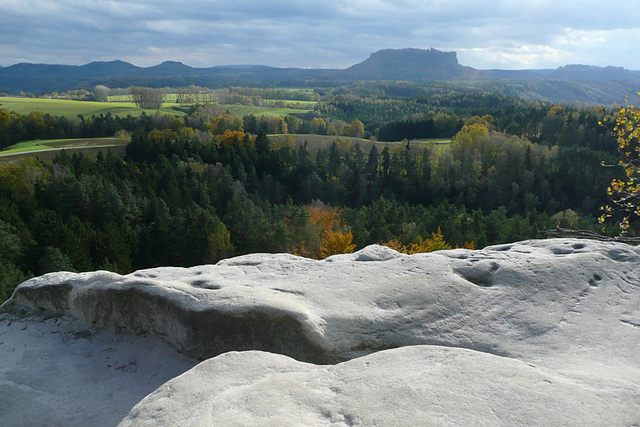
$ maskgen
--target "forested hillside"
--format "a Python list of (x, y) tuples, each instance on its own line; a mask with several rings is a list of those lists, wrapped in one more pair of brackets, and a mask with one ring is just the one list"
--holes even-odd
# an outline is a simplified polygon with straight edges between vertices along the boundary
[[(380, 242), (405, 251), (460, 246), (472, 247), (544, 236), (544, 231), (559, 226), (602, 231), (595, 218), (607, 200), (607, 185), (622, 172), (616, 167), (601, 167), (601, 162), (616, 164), (616, 144), (611, 134), (615, 112), (604, 108), (587, 108), (535, 103), (483, 93), (463, 93), (391, 96), (387, 92), (423, 90), (398, 86), (386, 88), (356, 85), (349, 88), (332, 88), (316, 91), (322, 100), (310, 117), (235, 117), (210, 104), (193, 106), (186, 117), (157, 116), (80, 118), (72, 124), (43, 114), (22, 115), (0, 111), (0, 129), (4, 145), (22, 138), (49, 137), (72, 130), (82, 136), (102, 136), (119, 132), (132, 132), (124, 158), (106, 152), (93, 159), (82, 155), (61, 153), (50, 164), (33, 158), (16, 165), (0, 165), (0, 298), (7, 298), (15, 285), (29, 276), (64, 269), (81, 271), (103, 269), (124, 273), (137, 269), (165, 265), (191, 266), (249, 252), (287, 252), (318, 258)], [(294, 138), (268, 137), (270, 133), (304, 132), (335, 135), (328, 143), (294, 143)], [(437, 144), (424, 138), (451, 137), (451, 143)], [(367, 143), (352, 139), (349, 135), (370, 137)]]
[(122, 61), (94, 62), (80, 66), (19, 63), (0, 69), (0, 93), (41, 95), (47, 93), (74, 90), (91, 90), (97, 85), (120, 89), (132, 86), (142, 86), (156, 88), (198, 86), (214, 90), (231, 86), (250, 86), (267, 88), (276, 86), (305, 87), (339, 87), (347, 83), (362, 81), (396, 86), (398, 82), (410, 82), (414, 84), (467, 87), (477, 91), (551, 102), (615, 105), (621, 103), (625, 97), (640, 91), (640, 72), (617, 67), (601, 67), (582, 65), (566, 65), (556, 69), (506, 70), (478, 70), (458, 63), (456, 52), (444, 52), (433, 49), (385, 49), (373, 53), (363, 61), (343, 70), (299, 68), (281, 68), (257, 65), (219, 66), (208, 68), (193, 68), (179, 62), (167, 61), (144, 69)]

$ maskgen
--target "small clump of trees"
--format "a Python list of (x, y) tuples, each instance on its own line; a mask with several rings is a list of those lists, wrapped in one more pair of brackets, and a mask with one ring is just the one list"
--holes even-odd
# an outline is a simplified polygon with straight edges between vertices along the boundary
[(161, 108), (164, 101), (164, 93), (162, 89), (157, 89), (145, 87), (132, 86), (130, 89), (132, 95), (133, 101), (139, 108), (150, 109), (157, 109)]

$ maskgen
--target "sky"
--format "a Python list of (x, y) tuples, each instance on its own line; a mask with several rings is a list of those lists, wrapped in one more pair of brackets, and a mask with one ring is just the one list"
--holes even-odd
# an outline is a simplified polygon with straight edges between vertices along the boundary
[(511, 69), (556, 68), (566, 64), (609, 65), (640, 71), (640, 5), (638, 0), (625, 0), (613, 2), (588, 0), (227, 0), (0, 0), (0, 67), (23, 62), (80, 65), (95, 61), (123, 60), (142, 67), (152, 66), (168, 60), (181, 62), (192, 67), (256, 64), (283, 67), (343, 69), (367, 59), (371, 53), (382, 49), (419, 48), (457, 52), (459, 63), (479, 69)]

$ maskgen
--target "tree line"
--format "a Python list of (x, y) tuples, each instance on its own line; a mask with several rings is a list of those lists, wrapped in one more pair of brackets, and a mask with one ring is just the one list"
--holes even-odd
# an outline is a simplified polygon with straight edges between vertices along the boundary
[(476, 247), (541, 236), (543, 230), (560, 226), (600, 229), (593, 216), (615, 169), (598, 167), (602, 154), (583, 147), (548, 147), (490, 130), (480, 118), (467, 121), (449, 148), (442, 150), (432, 145), (372, 145), (367, 152), (358, 144), (336, 143), (310, 151), (308, 144), (274, 144), (263, 132), (255, 136), (237, 130), (218, 134), (197, 131), (178, 120), (174, 127), (134, 133), (123, 159), (106, 152), (95, 159), (62, 153), (49, 163), (33, 160), (13, 166), (0, 166), (0, 246), (4, 252), (0, 262), (0, 280), (4, 299), (23, 278), (61, 269), (82, 271), (101, 269), (127, 273), (137, 269), (165, 265), (191, 266), (249, 252), (288, 252), (318, 257), (344, 250), (353, 250), (372, 243), (385, 243), (398, 248), (441, 244)]
[[(559, 226), (603, 231), (596, 219), (608, 199), (607, 188), (613, 180), (626, 177), (622, 167), (601, 167), (601, 162), (616, 164), (617, 141), (608, 133), (615, 125), (614, 114), (606, 109), (513, 104), (500, 110), (502, 115), (464, 115), (467, 110), (417, 111), (399, 118), (391, 109), (376, 122), (371, 105), (389, 107), (400, 100), (376, 100), (338, 98), (331, 113), (321, 106), (314, 118), (234, 116), (215, 105), (193, 105), (182, 118), (158, 114), (121, 118), (110, 114), (67, 120), (36, 112), (26, 115), (0, 111), (0, 138), (52, 138), (56, 135), (106, 136), (122, 129), (133, 133), (124, 158), (105, 152), (94, 159), (62, 152), (51, 163), (33, 159), (13, 166), (0, 165), (0, 300), (8, 297), (14, 286), (29, 276), (63, 269), (80, 271), (105, 269), (125, 274), (137, 269), (165, 265), (191, 266), (249, 252), (287, 252), (318, 258), (380, 242), (405, 251), (452, 247), (477, 247), (543, 236), (545, 231)], [(419, 143), (405, 138), (400, 143), (370, 142), (367, 146), (336, 136), (350, 132), (366, 132), (371, 123), (381, 123), (393, 132), (418, 132), (421, 126), (449, 133), (452, 144)], [(335, 142), (325, 145), (272, 141), (266, 134), (313, 129), (317, 133), (336, 134)], [(614, 233), (618, 228), (609, 226), (604, 231)]]

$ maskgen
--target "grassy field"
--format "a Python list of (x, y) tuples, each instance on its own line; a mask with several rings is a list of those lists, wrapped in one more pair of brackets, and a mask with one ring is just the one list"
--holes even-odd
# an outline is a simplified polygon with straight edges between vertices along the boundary
[(446, 145), (451, 143), (451, 138), (428, 138), (424, 139), (420, 139), (412, 140), (411, 143), (424, 144), (434, 143), (436, 145)]
[(314, 109), (317, 104), (318, 103), (315, 101), (309, 101), (287, 100), (275, 100), (267, 99), (263, 101), (267, 104), (272, 105), (273, 105), (277, 103), (282, 103), (285, 105), (294, 105), (298, 104), (302, 106), (304, 106), (310, 109)]
[[(101, 151), (110, 150), (119, 155), (124, 155), (124, 150), (128, 141), (112, 137), (110, 138), (91, 138), (48, 140), (38, 140), (22, 142), (9, 147), (4, 150), (0, 151), (0, 164), (12, 164), (29, 157), (37, 157), (44, 160), (52, 160), (61, 149), (70, 152), (80, 151), (87, 156), (94, 157)], [(276, 135), (269, 135), (269, 139), (276, 144), (280, 145), (289, 143), (302, 144), (306, 141), (309, 149), (313, 152), (322, 147), (326, 148), (336, 141), (343, 152), (354, 143), (359, 143), (362, 149), (367, 151), (375, 144), (381, 151), (385, 146), (394, 147), (402, 146), (402, 142), (383, 142), (357, 138), (329, 135), (297, 134), (278, 134)], [(446, 149), (452, 141), (445, 139), (426, 139), (411, 141), (413, 147), (425, 144), (434, 144), (440, 150)]]
[[(125, 94), (121, 95), (112, 95), (108, 96), (108, 102), (116, 102), (133, 103), (133, 95), (129, 94)], [(165, 104), (175, 104), (177, 99), (177, 93), (170, 93), (168, 94), (164, 94), (163, 97)]]
[[(24, 98), (0, 97), (0, 109), (2, 109), (26, 115), (33, 111), (42, 111), (53, 116), (72, 118), (80, 114), (87, 117), (94, 115), (105, 114), (109, 112), (120, 117), (124, 117), (129, 114), (136, 116), (140, 115), (143, 111), (152, 116), (158, 110), (142, 109), (138, 108), (131, 102), (103, 102), (77, 101), (58, 99)], [(159, 111), (164, 114), (177, 115), (184, 115), (185, 113), (175, 110), (170, 107), (176, 104), (165, 103)]]
[[(359, 143), (362, 149), (368, 151), (374, 144), (380, 150), (387, 146), (391, 148), (401, 146), (404, 142), (384, 142), (365, 139), (342, 136), (328, 135), (302, 134), (277, 134), (268, 136), (270, 140), (278, 144), (284, 144), (290, 141), (300, 145), (306, 141), (310, 150), (314, 151), (316, 149), (329, 146), (336, 140), (339, 146), (346, 146), (350, 143), (352, 144)], [(416, 147), (422, 145), (433, 144), (441, 148), (448, 147), (451, 141), (450, 139), (421, 139), (421, 140), (411, 140), (412, 147)]]
[(221, 107), (228, 109), (232, 114), (241, 117), (252, 114), (258, 117), (263, 116), (285, 116), (291, 114), (302, 114), (311, 112), (311, 109), (307, 110), (284, 108), (257, 107), (253, 106), (231, 105), (221, 105)]
[(88, 138), (72, 139), (50, 140), (38, 140), (21, 142), (0, 151), (0, 164), (10, 164), (15, 163), (27, 157), (36, 157), (47, 160), (53, 159), (60, 150), (66, 150), (70, 152), (78, 151), (82, 151), (84, 155), (95, 156), (100, 151), (110, 150), (119, 154), (124, 153), (124, 149), (128, 141), (113, 137), (109, 138)]
[[(154, 115), (157, 110), (141, 109), (136, 107), (134, 103), (125, 101), (109, 102), (74, 101), (70, 100), (54, 99), (27, 98), (0, 97), (0, 109), (11, 111), (26, 115), (33, 111), (42, 111), (53, 116), (72, 118), (78, 115), (88, 116), (110, 113), (123, 117), (129, 114), (136, 116), (140, 115), (143, 111), (150, 115)], [(309, 110), (304, 110), (288, 108), (279, 108), (233, 105), (220, 105), (239, 117), (251, 114), (258, 116), (285, 116), (289, 114), (310, 112), (315, 103), (309, 103)], [(159, 111), (164, 114), (175, 115), (185, 115), (185, 112), (172, 109), (177, 105), (173, 102), (165, 102)]]
[(85, 156), (95, 159), (99, 152), (105, 153), (110, 151), (119, 156), (124, 157), (126, 146), (122, 145), (117, 146), (107, 147), (103, 146), (89, 147), (79, 147), (73, 148), (73, 147), (47, 151), (47, 150), (30, 153), (10, 155), (4, 156), (0, 155), (0, 164), (7, 165), (17, 164), (24, 159), (35, 157), (45, 161), (52, 161), (60, 151), (64, 150), (71, 155), (75, 152), (80, 152)]
[(115, 137), (108, 137), (106, 138), (87, 138), (65, 139), (41, 140), (26, 141), (15, 144), (0, 151), (0, 155), (14, 154), (23, 152), (67, 148), (74, 148), (101, 145), (122, 145), (129, 141), (123, 141)]

